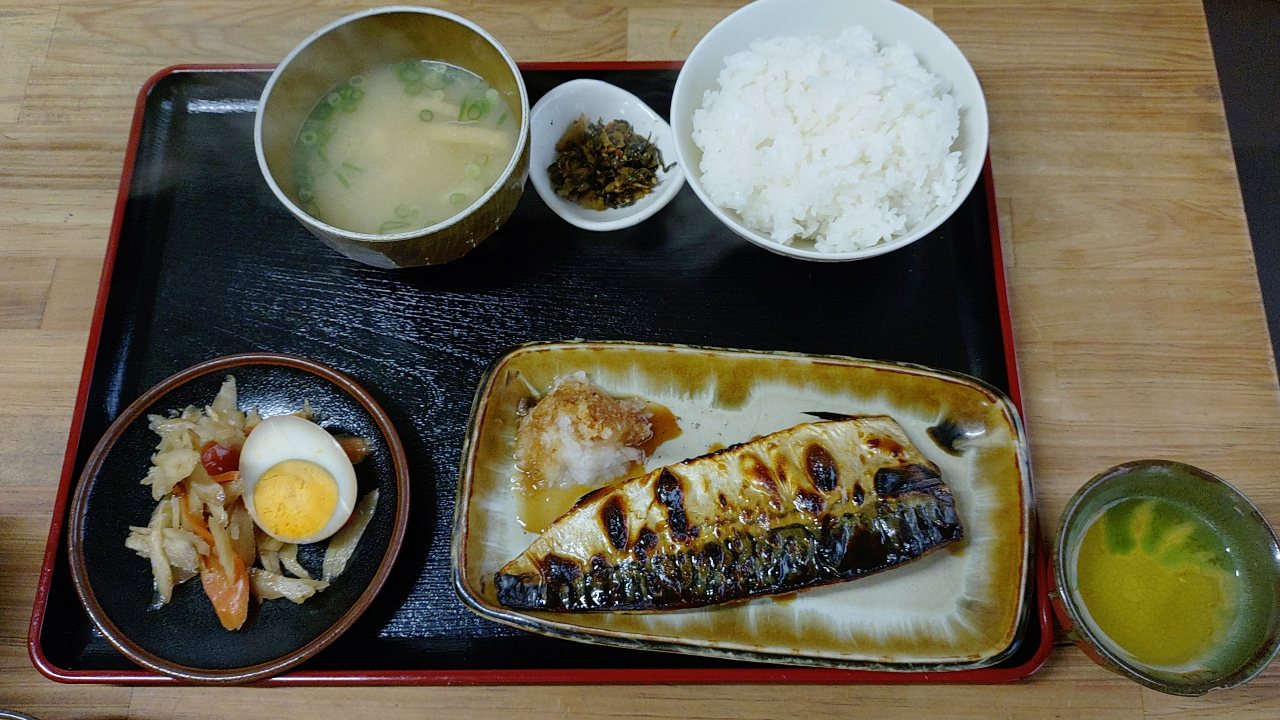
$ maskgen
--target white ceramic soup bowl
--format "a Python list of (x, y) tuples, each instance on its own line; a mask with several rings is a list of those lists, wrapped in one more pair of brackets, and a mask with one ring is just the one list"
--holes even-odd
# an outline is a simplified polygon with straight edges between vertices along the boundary
[[(693, 49), (679, 73), (672, 100), (671, 119), (677, 158), (694, 192), (720, 221), (740, 237), (778, 254), (814, 261), (845, 261), (873, 257), (906, 246), (933, 232), (962, 205), (980, 177), (987, 153), (988, 117), (984, 95), (976, 74), (959, 48), (933, 23), (912, 10), (888, 0), (758, 0), (729, 15), (706, 34)], [(808, 35), (830, 40), (853, 25), (867, 29), (881, 48), (899, 43), (908, 46), (926, 70), (948, 83), (960, 109), (959, 135), (950, 148), (960, 152), (963, 171), (953, 201), (930, 212), (924, 219), (889, 240), (856, 250), (837, 252), (818, 252), (811, 240), (797, 239), (790, 244), (778, 243), (766, 234), (747, 226), (738, 212), (719, 206), (709, 195), (701, 174), (702, 151), (693, 139), (693, 115), (703, 104), (705, 93), (721, 89), (718, 78), (728, 56), (749, 49), (755, 40)]]
[[(340, 19), (315, 32), (290, 52), (271, 75), (261, 97), (253, 131), (259, 168), (275, 197), (313, 234), (346, 257), (375, 267), (396, 268), (444, 263), (462, 256), (496, 231), (512, 214), (523, 192), (528, 170), (529, 104), (526, 89), (516, 63), (492, 35), (459, 15), (428, 8), (397, 6), (367, 10)], [(305, 210), (293, 181), (292, 150), (301, 127), (318, 101), (345, 79), (385, 64), (423, 59), (441, 61), (464, 68), (484, 78), (506, 101), (520, 126), (515, 149), (495, 183), (484, 193), (449, 218), (426, 227), (389, 234), (359, 233), (327, 223)]]

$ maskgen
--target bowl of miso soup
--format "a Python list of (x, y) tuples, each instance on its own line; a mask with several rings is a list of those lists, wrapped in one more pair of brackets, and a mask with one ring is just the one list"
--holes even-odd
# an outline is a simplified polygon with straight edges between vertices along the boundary
[(1140, 460), (1111, 467), (1084, 485), (1067, 504), (1056, 541), (1054, 608), (1072, 640), (1100, 665), (1164, 693), (1190, 696), (1241, 684), (1260, 674), (1280, 651), (1280, 550), (1274, 530), (1251, 501), (1225, 481), (1199, 468), (1169, 460)]
[(254, 134), (258, 164), (274, 196), (313, 234), (348, 258), (376, 267), (393, 268), (439, 264), (459, 258), (500, 228), (516, 208), (528, 175), (529, 102), (523, 80), (514, 60), (492, 35), (463, 17), (436, 9), (398, 6), (372, 9), (344, 17), (318, 30), (291, 51), (269, 77), (259, 102)]

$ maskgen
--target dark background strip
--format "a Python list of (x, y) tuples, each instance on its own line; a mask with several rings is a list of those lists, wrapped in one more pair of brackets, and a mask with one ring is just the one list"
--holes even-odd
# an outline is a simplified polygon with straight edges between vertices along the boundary
[(1280, 363), (1280, 0), (1203, 0), (1213, 48), (1249, 227), (1252, 239), (1273, 348)]

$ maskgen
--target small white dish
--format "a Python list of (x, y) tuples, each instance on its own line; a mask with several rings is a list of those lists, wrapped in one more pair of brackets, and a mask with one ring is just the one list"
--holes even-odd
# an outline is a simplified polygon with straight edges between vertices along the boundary
[[(671, 128), (664, 119), (633, 94), (614, 85), (593, 79), (576, 79), (553, 88), (536, 103), (531, 112), (531, 139), (530, 176), (537, 193), (556, 214), (574, 226), (591, 231), (609, 231), (633, 226), (649, 218), (668, 204), (684, 185), (684, 173), (676, 164), (676, 154)], [(568, 128), (583, 114), (590, 121), (626, 120), (639, 135), (648, 137), (659, 148), (665, 167), (658, 170), (658, 184), (652, 191), (630, 206), (603, 210), (591, 210), (555, 193), (548, 174), (548, 167), (554, 163), (556, 154), (555, 146)]]

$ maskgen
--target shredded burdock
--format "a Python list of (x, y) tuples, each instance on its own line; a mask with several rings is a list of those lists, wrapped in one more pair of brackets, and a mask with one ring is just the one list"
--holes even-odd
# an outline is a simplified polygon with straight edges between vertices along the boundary
[(674, 164), (664, 166), (660, 150), (648, 138), (637, 134), (629, 123), (621, 119), (591, 122), (583, 114), (572, 124), (557, 143), (555, 162), (548, 167), (551, 184), (557, 194), (590, 209), (599, 210), (629, 206), (647, 195), (658, 183), (657, 171), (668, 171)]

